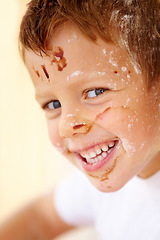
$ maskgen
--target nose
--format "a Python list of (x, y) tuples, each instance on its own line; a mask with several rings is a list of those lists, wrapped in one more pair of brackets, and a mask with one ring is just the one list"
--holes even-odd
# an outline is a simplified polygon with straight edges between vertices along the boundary
[(92, 126), (92, 122), (86, 119), (85, 119), (79, 110), (77, 112), (76, 109), (73, 111), (66, 112), (61, 114), (61, 119), (59, 125), (59, 133), (60, 137), (67, 138), (73, 137), (74, 136), (78, 134), (85, 134), (89, 132)]

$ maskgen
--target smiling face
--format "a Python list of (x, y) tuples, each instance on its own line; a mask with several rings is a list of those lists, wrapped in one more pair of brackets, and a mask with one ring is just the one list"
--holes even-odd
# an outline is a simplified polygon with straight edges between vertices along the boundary
[(148, 91), (140, 70), (133, 64), (127, 54), (114, 44), (110, 42), (107, 43), (98, 38), (96, 43), (89, 40), (71, 23), (65, 23), (49, 42), (50, 56), (38, 56), (34, 52), (26, 50), (25, 55), (26, 65), (33, 81), (37, 100), (45, 111), (50, 139), (53, 145), (67, 157), (70, 161), (84, 172), (90, 180), (99, 190), (108, 192), (118, 190), (125, 184), (135, 175), (139, 174), (145, 177), (157, 171), (160, 167), (160, 158), (158, 161), (158, 156), (160, 148), (160, 84), (155, 85)]

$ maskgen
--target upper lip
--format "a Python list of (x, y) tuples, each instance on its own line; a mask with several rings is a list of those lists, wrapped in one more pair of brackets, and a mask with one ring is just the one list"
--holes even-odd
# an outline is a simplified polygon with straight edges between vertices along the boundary
[(86, 148), (87, 143), (85, 146), (86, 147), (75, 148), (77, 147), (73, 148), (70, 148), (69, 151), (74, 153), (78, 153), (82, 151), (86, 151), (92, 148), (94, 148), (94, 147), (103, 143), (107, 143), (111, 142), (115, 141), (114, 142), (118, 140), (117, 138), (113, 138), (115, 139), (110, 139), (104, 140), (100, 142), (93, 143), (89, 144)]

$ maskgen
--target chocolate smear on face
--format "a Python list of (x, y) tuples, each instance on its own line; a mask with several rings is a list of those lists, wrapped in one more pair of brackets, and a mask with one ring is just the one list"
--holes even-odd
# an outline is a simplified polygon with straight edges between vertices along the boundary
[(47, 79), (49, 79), (49, 75), (46, 69), (45, 65), (41, 65), (41, 67)]
[(39, 71), (34, 68), (34, 67), (33, 65), (33, 69), (37, 76), (40, 77)]
[(111, 107), (107, 107), (109, 108), (106, 108), (103, 112), (98, 114), (95, 119), (96, 122), (99, 118), (100, 119), (102, 120), (103, 118), (103, 114), (109, 110), (111, 109)]
[(77, 130), (74, 134), (73, 132), (73, 136), (76, 135), (79, 131), (78, 130), (80, 129), (80, 132), (86, 133), (85, 134), (89, 132), (92, 127), (92, 125), (90, 124), (88, 125), (83, 123), (81, 124), (80, 124), (73, 126), (73, 130)]
[(114, 160), (113, 166), (108, 168), (109, 169), (106, 169), (105, 173), (101, 175), (95, 175), (87, 173), (88, 175), (92, 177), (101, 181), (101, 182), (105, 181), (109, 179), (109, 174), (113, 171), (116, 166), (117, 161), (118, 157)]
[(53, 53), (53, 58), (51, 62), (51, 64), (56, 63), (57, 65), (58, 71), (63, 71), (63, 69), (67, 66), (67, 62), (65, 57), (64, 56), (64, 52), (61, 47), (57, 47), (57, 48)]
[(73, 128), (74, 130), (82, 128), (84, 126), (86, 126), (86, 124), (80, 124), (73, 126)]
[(105, 174), (103, 176), (101, 180), (102, 181), (108, 180), (109, 179), (108, 175), (113, 171), (116, 166), (117, 160), (118, 159), (117, 157), (114, 161), (114, 163), (112, 167), (107, 169)]

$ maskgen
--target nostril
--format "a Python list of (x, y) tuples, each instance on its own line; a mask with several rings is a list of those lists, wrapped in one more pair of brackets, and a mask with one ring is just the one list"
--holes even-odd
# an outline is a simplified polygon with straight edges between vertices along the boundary
[(89, 125), (88, 127), (88, 125), (84, 123), (85, 124), (78, 124), (74, 126), (73, 127), (73, 131), (75, 131), (73, 134), (73, 136), (77, 134), (83, 134), (81, 133), (85, 134), (89, 132), (92, 127), (92, 125)]
[(85, 124), (80, 124), (73, 126), (73, 128), (74, 130), (79, 129), (87, 125)]

